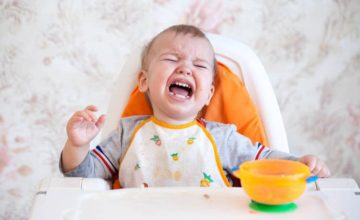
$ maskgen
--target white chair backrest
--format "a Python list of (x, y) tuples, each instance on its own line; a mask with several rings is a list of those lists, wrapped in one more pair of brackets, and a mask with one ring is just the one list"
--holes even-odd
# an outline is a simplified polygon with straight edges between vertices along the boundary
[[(207, 35), (214, 48), (217, 59), (226, 65), (236, 74), (237, 74), (244, 83), (246, 88), (260, 115), (270, 147), (276, 149), (286, 152), (289, 152), (288, 142), (279, 106), (269, 79), (267, 74), (257, 55), (247, 46), (239, 42), (220, 35), (212, 34), (208, 33)], [(137, 82), (137, 75), (140, 69), (140, 62), (141, 48), (139, 48), (130, 55), (121, 72), (115, 84), (114, 92), (112, 94), (107, 114), (107, 120), (105, 125), (101, 134), (102, 138), (106, 137), (112, 130), (116, 128), (118, 121), (132, 91), (135, 87)]]

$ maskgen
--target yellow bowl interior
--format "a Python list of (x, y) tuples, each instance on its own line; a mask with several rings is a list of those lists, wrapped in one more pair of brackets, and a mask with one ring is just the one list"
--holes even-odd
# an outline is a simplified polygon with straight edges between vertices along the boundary
[(243, 163), (238, 171), (234, 172), (234, 175), (241, 179), (241, 183), (244, 190), (252, 200), (260, 203), (269, 204), (283, 204), (290, 203), (301, 195), (304, 191), (306, 187), (306, 179), (310, 174), (309, 168), (305, 165), (297, 161), (281, 160), (257, 160), (255, 161), (250, 161)]

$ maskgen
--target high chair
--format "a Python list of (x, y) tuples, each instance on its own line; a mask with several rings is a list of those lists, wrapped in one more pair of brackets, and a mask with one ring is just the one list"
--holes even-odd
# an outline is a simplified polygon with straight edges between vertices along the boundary
[[(240, 42), (229, 39), (223, 36), (208, 33), (207, 36), (211, 42), (215, 50), (217, 60), (221, 62), (240, 78), (247, 90), (260, 116), (265, 132), (269, 147), (275, 148), (289, 153), (287, 138), (278, 104), (270, 82), (265, 70), (259, 59), (253, 51), (247, 46)], [(87, 178), (47, 178), (42, 181), (39, 190), (35, 197), (30, 219), (47, 219), (40, 216), (50, 216), (49, 213), (60, 213), (66, 217), (66, 210), (74, 206), (80, 197), (108, 190), (110, 189), (109, 183), (101, 179)], [(114, 86), (114, 91), (112, 95), (107, 113), (107, 120), (101, 134), (102, 138), (106, 137), (117, 125), (118, 120), (137, 81), (137, 74), (140, 68), (140, 58), (141, 50), (140, 48), (131, 54), (124, 66)], [(56, 202), (51, 206), (49, 201)], [(52, 219), (57, 218), (54, 215)]]

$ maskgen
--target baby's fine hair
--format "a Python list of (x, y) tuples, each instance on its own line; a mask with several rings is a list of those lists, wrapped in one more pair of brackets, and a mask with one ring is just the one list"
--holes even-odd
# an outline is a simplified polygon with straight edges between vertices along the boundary
[[(171, 26), (161, 32), (154, 37), (144, 48), (141, 55), (141, 65), (143, 69), (147, 69), (148, 67), (148, 57), (151, 50), (152, 46), (158, 37), (164, 33), (169, 32), (173, 32), (177, 35), (180, 34), (184, 35), (188, 35), (188, 34), (194, 37), (202, 38), (208, 41), (210, 46), (212, 47), (212, 46), (209, 40), (203, 32), (198, 28), (194, 26), (190, 25), (180, 24), (181, 25), (177, 25)], [(214, 64), (213, 69), (215, 74), (217, 69), (217, 68), (215, 56), (214, 54)], [(213, 48), (212, 49), (214, 52)]]

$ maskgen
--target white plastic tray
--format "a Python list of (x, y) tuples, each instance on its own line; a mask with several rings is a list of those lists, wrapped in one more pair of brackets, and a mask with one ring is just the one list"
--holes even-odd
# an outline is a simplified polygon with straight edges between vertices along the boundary
[(90, 178), (53, 178), (44, 178), (39, 187), (39, 191), (35, 194), (29, 220), (46, 220), (103, 219), (202, 219), (298, 219), (360, 219), (360, 189), (354, 180), (346, 178), (319, 179), (315, 184), (309, 184), (304, 194), (295, 202), (298, 206), (296, 211), (288, 213), (266, 213), (256, 212), (248, 207), (250, 200), (241, 188), (158, 188), (109, 190), (109, 184), (102, 179)]
[(342, 219), (342, 214), (328, 206), (321, 192), (308, 192), (295, 202), (298, 206), (295, 211), (284, 213), (265, 213), (252, 210), (249, 206), (250, 201), (241, 188), (218, 188), (214, 189), (206, 188), (148, 188), (146, 189), (122, 189), (109, 192), (104, 192), (83, 196), (79, 201), (76, 206), (64, 212), (63, 219), (70, 220), (83, 220), (94, 219), (94, 220), (119, 218), (120, 219), (169, 219), (173, 220), (182, 219), (204, 219), (208, 220), (217, 219), (282, 219)]

